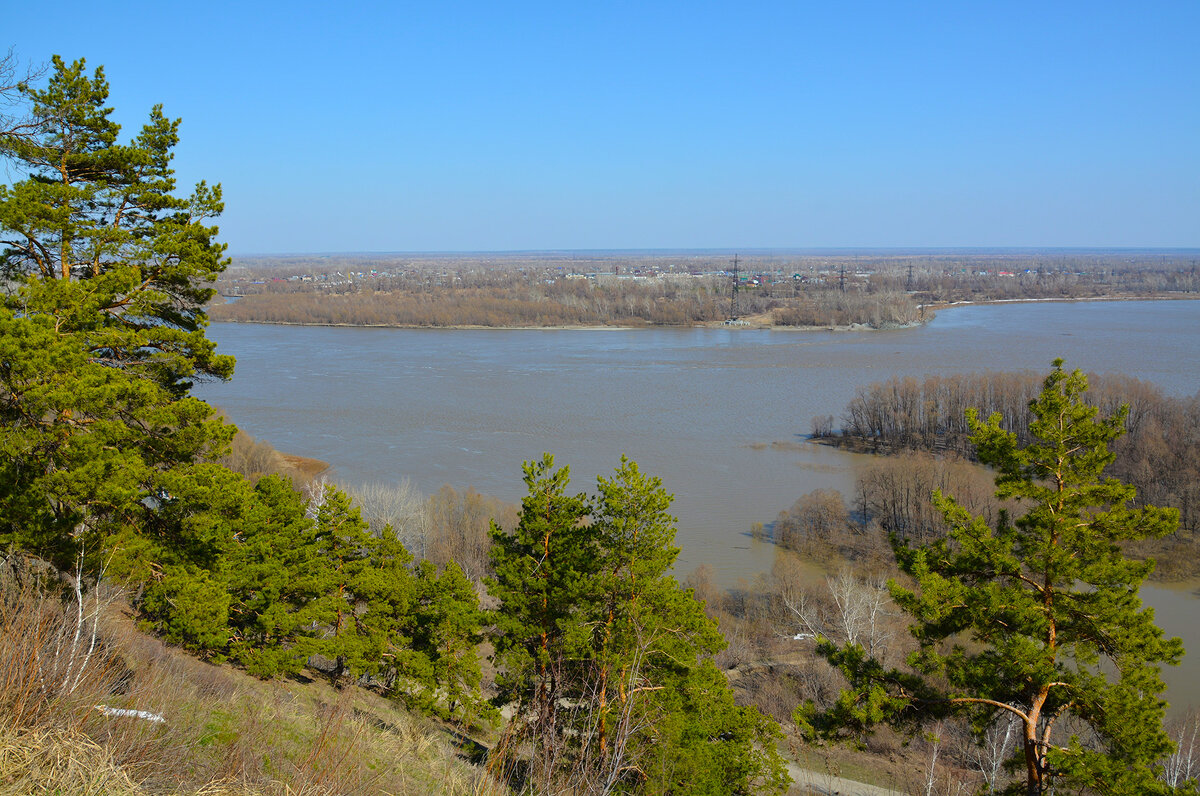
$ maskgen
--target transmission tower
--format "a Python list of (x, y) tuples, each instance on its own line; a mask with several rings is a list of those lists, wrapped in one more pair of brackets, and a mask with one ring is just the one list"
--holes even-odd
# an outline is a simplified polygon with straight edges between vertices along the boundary
[(845, 266), (843, 263), (840, 267), (839, 278), (839, 284), (840, 292), (845, 293)]
[(738, 307), (739, 277), (739, 262), (737, 254), (735, 254), (732, 273), (731, 299), (729, 321), (737, 321), (739, 316)]

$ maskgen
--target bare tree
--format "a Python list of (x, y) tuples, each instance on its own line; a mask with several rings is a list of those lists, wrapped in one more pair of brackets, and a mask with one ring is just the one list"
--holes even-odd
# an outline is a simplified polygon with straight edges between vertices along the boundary
[(1165, 760), (1162, 776), (1163, 782), (1172, 787), (1183, 786), (1188, 780), (1192, 780), (1200, 776), (1200, 709), (1193, 708), (1168, 731), (1177, 746), (1176, 752)]
[(404, 546), (415, 556), (422, 559), (426, 557), (428, 518), (426, 508), (427, 498), (406, 478), (394, 485), (372, 483), (346, 490), (361, 510), (363, 518), (369, 523), (372, 533), (379, 534), (385, 526), (391, 526)]
[(975, 769), (982, 777), (986, 793), (998, 793), (1005, 783), (1004, 765), (1012, 757), (1022, 733), (1019, 719), (1011, 713), (1005, 711), (998, 714), (993, 722), (968, 748), (968, 753)]
[(427, 505), (428, 535), (428, 558), (440, 566), (452, 560), (457, 562), (468, 577), (477, 582), (489, 573), (490, 521), (494, 519), (501, 528), (512, 528), (516, 522), (516, 507), (493, 497), (482, 495), (470, 487), (461, 492), (448, 485), (445, 485), (429, 498)]
[(891, 598), (885, 581), (881, 577), (861, 578), (855, 575), (847, 568), (843, 568), (838, 575), (826, 577), (827, 598), (819, 599), (797, 584), (784, 584), (780, 594), (784, 604), (801, 626), (799, 635), (828, 638), (838, 644), (861, 644), (872, 657), (885, 658), (888, 652), (888, 644), (895, 633), (891, 625)]
[(0, 152), (4, 152), (14, 143), (32, 138), (43, 129), (48, 119), (34, 115), (25, 100), (23, 90), (29, 83), (35, 81), (45, 72), (45, 68), (22, 64), (14, 49), (10, 48), (4, 56), (0, 58)]

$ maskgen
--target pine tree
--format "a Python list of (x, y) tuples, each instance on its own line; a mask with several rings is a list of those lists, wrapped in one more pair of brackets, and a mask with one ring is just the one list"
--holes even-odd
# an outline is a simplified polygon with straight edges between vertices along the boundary
[[(211, 408), (186, 394), (195, 376), (228, 377), (234, 363), (204, 337), (204, 303), (214, 294), (210, 285), (224, 266), (223, 251), (206, 219), (221, 212), (220, 190), (202, 184), (187, 198), (177, 197), (170, 162), (179, 126), (155, 107), (141, 133), (125, 144), (106, 104), (109, 88), (101, 69), (88, 77), (82, 60), (69, 64), (56, 57), (45, 87), (20, 86), (31, 123), (18, 134), (0, 133), (0, 152), (11, 171), (29, 176), (12, 186), (0, 186), (0, 410), (0, 541), (46, 557), (66, 571), (98, 573), (111, 560), (131, 572), (151, 568), (159, 582), (210, 568), (229, 542), (220, 486), (226, 479), (203, 460), (219, 455), (234, 431), (212, 417)], [(175, 595), (208, 593), (212, 588), (180, 583)]]
[[(595, 559), (584, 523), (590, 509), (584, 495), (566, 495), (570, 471), (565, 467), (553, 472), (553, 457), (546, 453), (540, 462), (524, 464), (524, 480), (528, 491), (517, 528), (509, 535), (493, 522), (491, 560), (495, 577), (487, 579), (488, 592), (502, 604), (492, 617), (497, 633), (495, 644), (497, 704), (512, 704), (518, 717), (532, 716), (530, 723), (516, 722), (509, 728), (534, 740), (533, 775), (547, 782), (552, 776), (559, 743), (560, 701), (568, 674), (566, 670), (578, 656), (567, 648), (580, 597), (595, 569)], [(510, 741), (519, 744), (520, 736)]]
[(936, 492), (933, 499), (951, 527), (948, 538), (917, 548), (895, 541), (896, 560), (916, 588), (892, 585), (893, 598), (914, 620), (911, 630), (919, 645), (908, 670), (886, 670), (855, 644), (839, 649), (825, 642), (819, 649), (848, 676), (851, 686), (828, 713), (818, 714), (811, 704), (797, 710), (797, 723), (810, 734), (837, 737), (865, 732), (878, 722), (914, 728), (926, 720), (952, 715), (966, 716), (980, 734), (1000, 716), (1014, 716), (1023, 729), (1022, 780), (1009, 790), (1034, 795), (1065, 790), (1129, 795), (1169, 792), (1154, 775), (1172, 745), (1163, 729), (1161, 664), (1177, 664), (1184, 652), (1179, 639), (1166, 639), (1138, 597), (1138, 588), (1154, 564), (1130, 560), (1121, 551), (1122, 542), (1167, 535), (1177, 526), (1174, 509), (1129, 509), (1133, 488), (1101, 474), (1114, 457), (1106, 446), (1122, 432), (1125, 411), (1103, 420), (1084, 400), (1087, 383), (1081, 372), (1065, 373), (1057, 360), (1038, 397), (1030, 403), (1032, 443), (1023, 448), (995, 414), (985, 422), (970, 411), (968, 418), (980, 460), (996, 469), (996, 497), (1014, 502), (1024, 512), (1013, 522), (1003, 513), (994, 529), (949, 498)]
[[(317, 577), (321, 583), (321, 594), (314, 602), (314, 620), (325, 628), (322, 640), (317, 648), (320, 654), (335, 661), (331, 679), (338, 685), (346, 675), (352, 680), (375, 667), (387, 647), (390, 628), (387, 622), (377, 622), (379, 607), (366, 620), (365, 613), (369, 611), (364, 592), (379, 586), (377, 572), (384, 563), (376, 555), (380, 540), (368, 534), (368, 525), (345, 492), (331, 485), (326, 486), (322, 500), (316, 511)], [(401, 561), (391, 560), (407, 575), (403, 567), (410, 561), (404, 551)]]
[(592, 739), (587, 749), (602, 784), (637, 793), (772, 793), (785, 791), (788, 777), (773, 744), (781, 735), (778, 726), (751, 706), (736, 706), (727, 681), (711, 662), (711, 655), (725, 648), (726, 642), (699, 602), (669, 574), (680, 549), (674, 545), (676, 519), (668, 513), (673, 499), (657, 477), (649, 476), (624, 457), (611, 478), (599, 477), (591, 530), (599, 564), (583, 611), (591, 636), (580, 685), (573, 697), (593, 706), (575, 735)]
[(474, 586), (456, 563), (450, 562), (439, 574), (433, 562), (421, 561), (416, 570), (416, 604), (406, 626), (411, 636), (411, 648), (407, 657), (402, 659), (402, 672), (415, 686), (417, 700), (425, 709), (470, 726), (482, 719), (491, 721), (496, 713), (482, 697), (482, 663), (476, 650), (483, 639), (482, 631), (485, 619)]
[(318, 605), (325, 585), (315, 522), (306, 515), (306, 503), (285, 478), (270, 476), (260, 479), (254, 487), (251, 505), (222, 566), (230, 596), (231, 655), (255, 675), (264, 678), (298, 672), (316, 647)]
[(0, 137), (0, 153), (29, 177), (12, 186), (0, 186), (0, 276), (17, 282), (21, 289), (6, 297), (6, 305), (24, 315), (43, 314), (54, 318), (56, 332), (79, 334), (93, 360), (135, 371), (158, 382), (178, 397), (185, 393), (195, 373), (227, 378), (232, 373), (233, 358), (215, 355), (215, 345), (203, 336), (207, 320), (203, 307), (214, 293), (211, 285), (225, 266), (224, 246), (215, 241), (216, 228), (205, 223), (222, 212), (221, 187), (199, 183), (189, 197), (178, 197), (171, 163), (181, 121), (165, 118), (159, 105), (151, 109), (147, 123), (129, 143), (119, 142), (120, 129), (107, 106), (109, 87), (101, 68), (88, 76), (83, 59), (68, 64), (56, 55), (46, 87), (22, 86), (20, 90), (29, 105), (35, 134)]
[[(223, 545), (202, 522), (186, 520), (189, 512), (206, 510), (199, 494), (205, 484), (219, 484), (223, 477), (202, 460), (220, 451), (234, 431), (212, 416), (211, 407), (191, 397), (174, 398), (160, 384), (97, 361), (75, 335), (62, 333), (49, 315), (20, 315), (0, 306), (0, 545), (12, 545), (49, 559), (66, 571), (74, 571), (84, 556), (90, 559), (89, 570), (108, 557), (114, 539), (138, 536), (145, 552), (162, 566), (174, 559), (207, 566)], [(220, 491), (208, 495), (219, 504)]]
[(494, 528), (492, 594), (502, 601), (496, 613), (502, 703), (516, 702), (516, 714), (495, 759), (512, 762), (522, 741), (532, 742), (525, 783), (540, 793), (567, 786), (581, 793), (627, 792), (648, 793), (774, 793), (786, 789), (787, 775), (774, 746), (779, 728), (753, 708), (736, 706), (727, 682), (708, 657), (726, 644), (700, 603), (668, 574), (679, 551), (674, 545), (674, 518), (668, 513), (672, 499), (658, 479), (642, 474), (636, 464), (623, 459), (612, 479), (598, 479), (598, 497), (567, 496), (567, 468), (547, 476), (554, 464), (548, 455), (538, 464), (525, 466), (529, 489), (517, 529), (510, 535)]

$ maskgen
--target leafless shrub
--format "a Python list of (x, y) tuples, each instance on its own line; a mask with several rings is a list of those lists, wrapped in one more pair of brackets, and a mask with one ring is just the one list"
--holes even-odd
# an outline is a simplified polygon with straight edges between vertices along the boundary
[[(117, 686), (123, 667), (101, 644), (98, 648), (98, 616), (114, 598), (105, 587), (85, 584), (81, 572), (72, 577), (11, 577), (0, 580), (0, 700), (6, 720), (18, 726), (61, 725), (78, 728), (89, 710)], [(5, 571), (30, 573), (39, 562), (14, 553), (3, 562)]]
[(426, 508), (427, 498), (416, 489), (407, 478), (393, 485), (376, 483), (344, 488), (347, 493), (361, 510), (363, 519), (368, 522), (373, 533), (378, 534), (386, 526), (390, 526), (407, 549), (418, 558), (427, 558), (428, 516)]
[(884, 660), (889, 658), (889, 644), (896, 634), (896, 615), (886, 583), (881, 577), (859, 577), (844, 567), (838, 574), (825, 579), (825, 592), (823, 596), (799, 583), (780, 584), (781, 599), (792, 617), (797, 637), (813, 638), (822, 637), (839, 644), (859, 644), (873, 657)]
[(829, 489), (820, 489), (808, 493), (798, 499), (789, 510), (780, 514), (774, 526), (774, 535), (776, 543), (788, 548), (811, 555), (824, 553), (836, 546), (838, 540), (846, 537), (849, 524), (849, 515), (840, 491)]
[(490, 572), (488, 553), (491, 545), (489, 530), (493, 519), (503, 528), (515, 527), (517, 519), (517, 507), (490, 496), (482, 495), (470, 487), (460, 492), (449, 485), (445, 485), (430, 497), (427, 504), (428, 541), (428, 558), (441, 567), (453, 560), (457, 562), (468, 577), (477, 582)]

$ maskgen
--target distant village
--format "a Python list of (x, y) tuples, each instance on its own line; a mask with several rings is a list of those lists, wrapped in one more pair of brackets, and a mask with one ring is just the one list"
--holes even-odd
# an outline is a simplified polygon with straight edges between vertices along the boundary
[[(735, 270), (732, 257), (692, 257), (685, 260), (659, 257), (604, 257), (560, 259), (511, 256), (459, 258), (386, 258), (368, 255), (323, 258), (293, 257), (238, 257), (220, 282), (220, 292), (228, 297), (263, 292), (327, 291), (338, 292), (360, 289), (395, 289), (407, 284), (449, 287), (514, 282), (553, 284), (561, 280), (595, 283), (708, 280), (728, 283), (735, 278), (740, 290), (832, 285), (842, 289), (861, 289), (882, 274), (891, 288), (899, 277), (905, 289), (913, 292), (930, 279), (1036, 278), (1051, 273), (1083, 278), (1109, 279), (1117, 263), (1092, 261), (1050, 262), (1040, 259), (1023, 267), (994, 262), (996, 258), (868, 258), (793, 258), (785, 263), (776, 258), (744, 258)], [(1143, 270), (1148, 263), (1125, 263), (1128, 268)], [(1188, 263), (1171, 263), (1177, 269)]]

